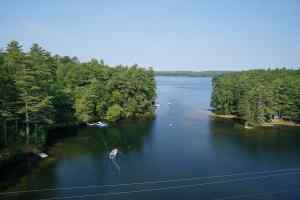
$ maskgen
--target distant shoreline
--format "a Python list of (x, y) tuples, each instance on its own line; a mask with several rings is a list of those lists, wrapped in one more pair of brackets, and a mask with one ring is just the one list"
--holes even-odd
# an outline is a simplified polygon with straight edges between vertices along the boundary
[(227, 73), (232, 73), (235, 71), (155, 71), (155, 76), (167, 76), (174, 77), (178, 76), (189, 77), (212, 77)]
[[(259, 125), (256, 127), (268, 127), (281, 126), (296, 127), (300, 127), (300, 123), (295, 123), (297, 122), (290, 121), (279, 119), (275, 119), (270, 122), (266, 122)], [(229, 114), (217, 114), (213, 112), (210, 112), (210, 116), (217, 117), (217, 118), (230, 119), (241, 119), (241, 118), (235, 115)], [(255, 128), (255, 127), (246, 126), (245, 129), (250, 129)]]

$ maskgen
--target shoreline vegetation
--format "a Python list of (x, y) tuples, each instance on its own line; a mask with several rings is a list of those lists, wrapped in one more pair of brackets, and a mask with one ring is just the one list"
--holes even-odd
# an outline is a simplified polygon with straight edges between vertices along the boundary
[(2, 51), (0, 47), (0, 169), (15, 160), (20, 155), (24, 155), (40, 152), (46, 148), (50, 131), (59, 128), (74, 126), (102, 120), (109, 122), (114, 122), (125, 119), (154, 116), (155, 110), (156, 86), (154, 72), (152, 68), (143, 68), (137, 65), (129, 66), (120, 65), (116, 66), (110, 66), (105, 64), (103, 60), (92, 59), (87, 62), (80, 62), (77, 57), (71, 57), (52, 54), (37, 44), (33, 44), (31, 48), (25, 52), (20, 44), (16, 41), (11, 41)]
[(213, 90), (211, 100), (211, 106), (215, 116), (226, 118), (233, 118), (244, 123), (244, 127), (248, 129), (258, 126), (268, 127), (269, 126), (300, 126), (300, 70), (283, 69), (254, 70), (218, 75), (212, 79)]
[(222, 74), (231, 73), (234, 71), (155, 71), (155, 76), (174, 76), (193, 77), (212, 77), (217, 76)]
[[(259, 125), (261, 127), (267, 127), (282, 126), (299, 127), (300, 127), (300, 123), (292, 122), (294, 121), (289, 121), (281, 119), (274, 119), (269, 122), (265, 122)], [(210, 116), (218, 118), (227, 119), (236, 119), (241, 120), (243, 119), (235, 115), (229, 114), (219, 114), (212, 112), (211, 111)], [(246, 126), (248, 127), (243, 126), (247, 129), (255, 128), (252, 126)]]

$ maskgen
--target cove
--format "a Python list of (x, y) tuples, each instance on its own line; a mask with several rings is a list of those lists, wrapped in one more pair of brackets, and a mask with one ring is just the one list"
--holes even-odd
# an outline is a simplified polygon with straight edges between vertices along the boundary
[[(92, 128), (65, 129), (62, 134), (71, 134), (59, 140), (49, 150), (50, 159), (45, 159), (30, 173), (19, 180), (15, 186), (11, 187), (8, 191), (32, 190), (50, 188), (60, 188), (79, 187), (75, 189), (21, 193), (17, 195), (0, 196), (4, 199), (45, 199), (71, 197), (75, 199), (83, 195), (87, 195), (86, 199), (202, 199), (214, 199), (232, 196), (250, 194), (265, 194), (262, 199), (296, 199), (300, 197), (299, 193), (296, 189), (300, 187), (299, 178), (300, 174), (270, 177), (258, 180), (252, 179), (242, 182), (222, 183), (233, 178), (223, 177), (209, 179), (186, 180), (178, 182), (163, 182), (144, 185), (123, 185), (116, 187), (92, 187), (80, 189), (81, 186), (111, 185), (150, 181), (169, 180), (198, 177), (220, 176), (227, 174), (297, 168), (300, 167), (299, 153), (300, 149), (300, 133), (298, 127), (269, 127), (246, 130), (238, 126), (230, 119), (217, 119), (210, 116), (211, 78), (167, 77), (157, 77), (157, 102), (160, 106), (156, 111), (156, 117), (152, 119), (128, 120), (113, 124), (104, 129)], [(157, 190), (125, 194), (129, 191), (133, 191), (164, 188), (208, 183), (209, 182), (217, 182), (216, 184), (204, 185), (197, 187), (163, 190)], [(116, 160), (119, 169), (108, 158), (108, 153), (112, 148), (117, 148), (121, 151)], [(91, 196), (95, 194), (101, 194), (109, 192), (116, 195), (104, 196)], [(287, 190), (291, 190), (276, 196), (272, 193)], [(251, 175), (250, 178), (254, 178), (258, 175)], [(252, 199), (250, 196), (243, 199)]]

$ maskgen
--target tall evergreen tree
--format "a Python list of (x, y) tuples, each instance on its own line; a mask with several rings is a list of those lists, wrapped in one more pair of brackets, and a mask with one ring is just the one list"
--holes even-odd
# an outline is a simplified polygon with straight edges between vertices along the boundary
[(16, 133), (18, 130), (18, 122), (19, 116), (18, 112), (19, 98), (16, 83), (17, 76), (17, 72), (23, 68), (24, 64), (24, 54), (22, 51), (22, 47), (17, 41), (13, 41), (8, 44), (6, 50), (5, 54), (2, 54), (1, 62), (0, 67), (0, 90), (1, 94), (0, 101), (0, 115), (2, 120), (3, 132), (3, 140), (5, 145), (7, 144), (8, 136), (7, 134), (8, 132), (7, 124), (10, 122), (15, 121)]
[(51, 86), (54, 82), (54, 77), (51, 70), (49, 63), (47, 63), (49, 58), (47, 54), (42, 48), (35, 44), (31, 49), (26, 59), (26, 63), (24, 68), (19, 77), (17, 83), (20, 91), (20, 95), (22, 103), (21, 112), (25, 115), (26, 133), (26, 137), (27, 145), (30, 141), (30, 129), (33, 125), (35, 128), (35, 140), (37, 136), (37, 131), (39, 127), (51, 124), (53, 121), (53, 115), (54, 109), (52, 105), (53, 96), (51, 96)]

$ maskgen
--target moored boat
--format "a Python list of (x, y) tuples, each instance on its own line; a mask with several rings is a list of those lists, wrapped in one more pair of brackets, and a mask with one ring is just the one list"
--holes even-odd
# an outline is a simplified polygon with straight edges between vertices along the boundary
[(109, 157), (110, 159), (114, 159), (117, 155), (118, 151), (118, 149), (114, 148), (116, 149), (114, 149), (109, 153)]
[(87, 123), (88, 126), (94, 126), (102, 128), (102, 127), (106, 127), (108, 125), (106, 123), (102, 122), (98, 121), (100, 122), (92, 123)]
[(99, 127), (106, 127), (107, 125), (107, 124), (99, 121), (99, 122), (96, 123), (96, 126)]
[(45, 153), (41, 153), (43, 152), (39, 153), (38, 152), (38, 156), (42, 159), (47, 158), (49, 156)]

